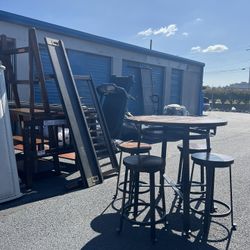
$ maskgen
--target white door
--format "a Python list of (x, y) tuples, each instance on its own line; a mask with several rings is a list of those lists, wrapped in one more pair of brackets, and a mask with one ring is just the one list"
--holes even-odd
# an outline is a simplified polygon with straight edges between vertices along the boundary
[(6, 91), (4, 75), (4, 67), (0, 64), (0, 143), (0, 199), (0, 203), (11, 200), (17, 198), (21, 196), (18, 177), (14, 149), (12, 138), (12, 134), (10, 120)]

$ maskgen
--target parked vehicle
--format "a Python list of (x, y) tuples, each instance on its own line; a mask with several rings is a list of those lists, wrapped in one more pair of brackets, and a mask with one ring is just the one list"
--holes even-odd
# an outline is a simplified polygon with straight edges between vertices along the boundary
[(211, 105), (210, 107), (209, 99), (206, 97), (204, 97), (203, 100), (203, 110), (206, 111), (211, 111)]

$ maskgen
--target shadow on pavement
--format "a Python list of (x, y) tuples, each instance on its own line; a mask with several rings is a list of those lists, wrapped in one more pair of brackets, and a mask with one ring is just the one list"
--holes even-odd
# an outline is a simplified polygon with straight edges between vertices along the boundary
[(82, 247), (82, 250), (86, 250), (90, 249), (101, 250), (133, 250), (144, 249), (142, 250), (155, 249), (161, 250), (170, 249), (204, 249), (212, 250), (217, 248), (211, 246), (206, 243), (192, 242), (186, 238), (175, 233), (171, 230), (157, 229), (156, 236), (157, 234), (158, 242), (153, 244), (150, 239), (150, 229), (143, 227), (135, 227), (128, 223), (124, 223), (124, 227), (122, 232), (120, 234), (116, 233), (116, 229), (118, 225), (119, 221), (119, 213), (110, 213), (108, 214), (103, 214), (95, 218), (91, 223), (92, 229), (100, 234), (87, 243), (86, 245)]
[(70, 191), (66, 187), (69, 182), (66, 178), (72, 175), (78, 176), (76, 167), (72, 164), (67, 164), (63, 163), (60, 167), (61, 173), (60, 175), (56, 175), (52, 169), (50, 161), (45, 162), (39, 162), (39, 168), (43, 170), (34, 176), (34, 180), (32, 190), (28, 191), (21, 187), (21, 191), (23, 194), (23, 196), (15, 200), (14, 200), (0, 204), (0, 211), (6, 209), (22, 205), (49, 198), (67, 193)]

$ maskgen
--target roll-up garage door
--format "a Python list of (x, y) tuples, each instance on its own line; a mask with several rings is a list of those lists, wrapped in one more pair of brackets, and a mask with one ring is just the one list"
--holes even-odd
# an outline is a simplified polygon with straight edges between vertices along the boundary
[(170, 96), (170, 103), (173, 104), (182, 104), (182, 98), (181, 100), (182, 92), (182, 85), (183, 71), (181, 70), (176, 69), (172, 69), (171, 75), (171, 79)]
[[(161, 113), (163, 97), (163, 85), (164, 71), (163, 67), (148, 64), (144, 64), (136, 62), (131, 61), (123, 60), (123, 75), (125, 76), (134, 75), (135, 84), (130, 88), (130, 94), (136, 99), (135, 101), (131, 100), (128, 101), (128, 109), (132, 114), (137, 115), (144, 114), (144, 110), (148, 109), (146, 110), (148, 115), (150, 111), (153, 114)], [(151, 72), (151, 76), (152, 80), (150, 81), (144, 81), (144, 73), (147, 72), (147, 76), (149, 72), (148, 70), (152, 71)], [(152, 107), (150, 108), (149, 98), (151, 102)], [(148, 95), (143, 97), (143, 93)], [(153, 86), (144, 86), (150, 84)], [(148, 102), (144, 105), (145, 100)], [(146, 71), (143, 69), (147, 69)]]
[[(39, 45), (40, 50), (40, 54), (43, 67), (45, 76), (48, 75), (52, 75), (54, 74), (50, 59), (48, 53), (47, 48), (42, 44)], [(58, 92), (55, 81), (53, 80), (46, 80), (46, 88), (48, 96), (49, 102), (51, 104), (60, 104), (60, 100)], [(37, 103), (41, 103), (40, 86), (37, 84), (34, 85), (35, 97), (35, 102)]]
[[(67, 51), (69, 60), (73, 74), (74, 75), (91, 75), (95, 84), (98, 85), (110, 81), (111, 71), (111, 57), (102, 56), (74, 50), (68, 49)], [(46, 47), (44, 45), (40, 45), (40, 49), (42, 64), (43, 62), (44, 70), (45, 74), (53, 74), (53, 72), (51, 64)], [(58, 93), (55, 82), (51, 81), (46, 81), (46, 87), (48, 92), (49, 102), (58, 104), (60, 101)], [(35, 88), (35, 94), (36, 102), (40, 102), (40, 90), (37, 84)], [(83, 85), (80, 81), (76, 81), (80, 97), (84, 90)]]

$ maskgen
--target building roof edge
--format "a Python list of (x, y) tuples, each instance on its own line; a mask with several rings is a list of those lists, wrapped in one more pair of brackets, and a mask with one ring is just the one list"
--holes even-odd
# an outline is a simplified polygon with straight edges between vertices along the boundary
[(165, 53), (153, 50), (130, 44), (115, 40), (95, 35), (84, 32), (69, 28), (39, 20), (23, 16), (0, 10), (0, 21), (3, 21), (26, 26), (30, 27), (34, 27), (39, 30), (42, 30), (63, 35), (67, 35), (72, 37), (89, 41), (106, 45), (111, 45), (118, 48), (129, 50), (135, 52), (163, 58), (167, 59), (171, 59), (175, 61), (179, 61), (194, 64), (203, 67), (206, 65), (204, 63), (185, 58)]

